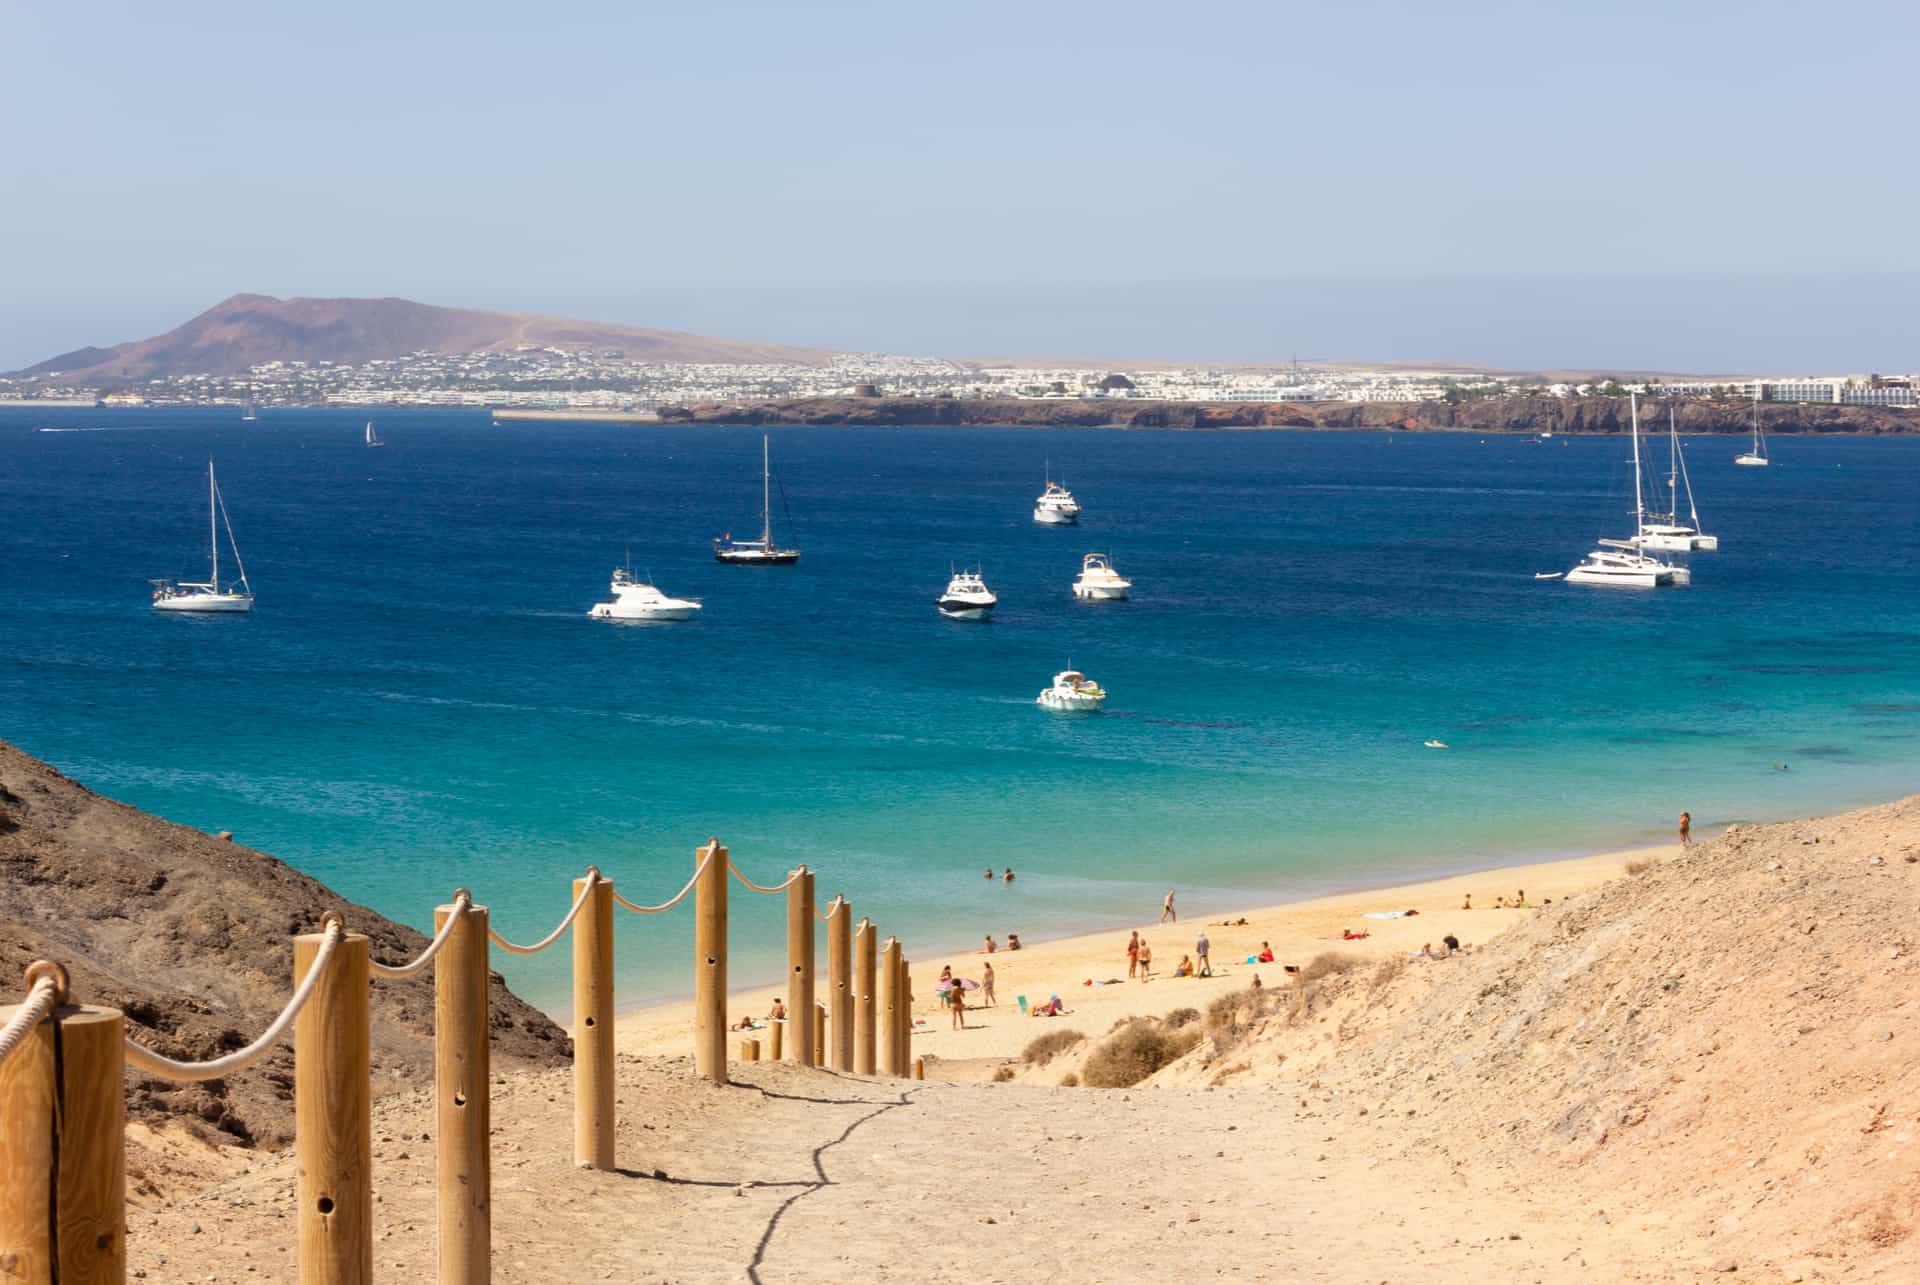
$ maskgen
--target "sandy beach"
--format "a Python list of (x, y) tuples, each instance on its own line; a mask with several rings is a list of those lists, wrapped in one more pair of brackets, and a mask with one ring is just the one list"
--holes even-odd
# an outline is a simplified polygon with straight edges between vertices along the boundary
[[(1450, 934), (1469, 946), (1488, 941), (1526, 918), (1528, 911), (1493, 909), (1497, 898), (1515, 899), (1523, 891), (1533, 907), (1592, 889), (1623, 872), (1631, 861), (1657, 860), (1679, 851), (1675, 844), (1486, 870), (1411, 884), (1159, 923), (1157, 913), (1104, 932), (1023, 944), (1019, 951), (998, 950), (990, 957), (976, 949), (956, 955), (920, 957), (904, 942), (914, 981), (915, 1055), (929, 1058), (929, 1074), (969, 1075), (967, 1068), (938, 1069), (938, 1063), (1016, 1057), (1030, 1040), (1056, 1026), (1098, 1035), (1120, 1018), (1201, 1007), (1228, 989), (1250, 986), (1256, 972), (1267, 987), (1285, 984), (1284, 964), (1304, 965), (1322, 952), (1339, 951), (1372, 960), (1423, 949)], [(635, 1056), (682, 1056), (692, 1049), (692, 1006), (687, 1001), (632, 1010), (617, 1019), (617, 1049)], [(985, 962), (993, 965), (997, 1003), (988, 1005), (979, 991), (970, 992), (965, 1030), (956, 1030), (934, 987), (942, 968), (950, 964), (958, 977), (978, 979)], [(776, 996), (784, 997), (777, 978), (733, 990), (728, 1019), (764, 1018)], [(1153, 949), (1152, 981), (1128, 981), (1125, 944), (1135, 929)], [(1202, 928), (1209, 938), (1214, 976), (1183, 979), (1172, 976), (1182, 956), (1191, 956)], [(1028, 1018), (1020, 1012), (1019, 996), (1039, 1005), (1057, 993), (1069, 1011), (1061, 1018)], [(1245, 962), (1266, 943), (1276, 956), (1272, 965)], [(1419, 914), (1389, 919), (1366, 916), (1409, 910)], [(1368, 934), (1362, 940), (1342, 940), (1343, 929)], [(819, 950), (824, 987), (824, 939)], [(1470, 894), (1475, 910), (1460, 909)]]

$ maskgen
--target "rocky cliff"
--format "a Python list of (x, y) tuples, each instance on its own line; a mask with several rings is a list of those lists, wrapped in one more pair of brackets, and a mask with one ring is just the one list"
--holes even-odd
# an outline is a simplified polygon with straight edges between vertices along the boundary
[[(869, 398), (800, 399), (748, 404), (711, 404), (661, 410), (663, 421), (700, 423), (891, 426), (1114, 427), (1148, 429), (1382, 430), (1481, 433), (1625, 433), (1630, 419), (1627, 398), (1567, 398), (1539, 397), (1462, 402), (1193, 403), (1138, 400), (1060, 400)], [(1920, 432), (1920, 410), (1823, 404), (1768, 403), (1758, 409), (1767, 433), (1848, 433), (1893, 434)], [(1753, 411), (1748, 402), (1693, 399), (1674, 402), (1680, 431), (1691, 434), (1748, 432)], [(1666, 402), (1643, 402), (1643, 424), (1665, 424)]]

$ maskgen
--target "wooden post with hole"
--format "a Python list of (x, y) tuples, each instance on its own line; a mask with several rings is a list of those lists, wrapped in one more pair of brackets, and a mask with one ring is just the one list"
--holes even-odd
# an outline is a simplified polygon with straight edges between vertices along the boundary
[(877, 1002), (881, 1017), (881, 1027), (878, 1052), (881, 1058), (880, 1073), (896, 1077), (905, 1074), (899, 1059), (901, 1043), (900, 1023), (904, 1009), (901, 999), (902, 974), (900, 944), (897, 938), (889, 938), (881, 949), (877, 973)]
[(854, 1033), (853, 1072), (860, 1075), (873, 1075), (876, 1071), (875, 989), (876, 981), (876, 928), (864, 918), (853, 933), (852, 943), (854, 960), (853, 983)]
[(729, 1083), (726, 1057), (727, 943), (727, 903), (729, 868), (727, 849), (711, 838), (707, 846), (696, 851), (696, 865), (706, 862), (696, 884), (695, 935), (696, 971), (695, 983), (694, 1058), (696, 1074), (720, 1084)]
[[(118, 1009), (67, 1004), (65, 970), (38, 960), (27, 971), (28, 989), (41, 974), (56, 977), (62, 1006), (39, 1024), (0, 1066), (0, 1279), (25, 1285), (118, 1285), (126, 1279), (124, 1146), (124, 1018)], [(0, 1005), (1, 1026), (17, 1009)]]
[(844, 1073), (853, 1071), (854, 1028), (851, 933), (851, 907), (843, 898), (837, 896), (827, 912), (830, 1009), (824, 1063), (833, 1070)]
[[(490, 1146), (489, 909), (470, 903), (434, 962), (435, 1008), (437, 1233), (438, 1280), (443, 1285), (483, 1285), (490, 1280)], [(435, 935), (456, 912), (455, 903), (435, 908)]]
[[(787, 932), (789, 989), (786, 1001), (789, 1014), (795, 1018), (791, 1052), (793, 1060), (806, 1067), (815, 1063), (814, 1023), (811, 1018), (815, 1005), (815, 875), (803, 865), (796, 870), (787, 890)], [(771, 1055), (777, 1060), (781, 1055), (777, 1046)]]
[[(346, 933), (336, 944), (327, 968), (295, 1020), (295, 1115), (298, 1278), (302, 1285), (367, 1285), (372, 1279), (372, 1209), (369, 1046), (370, 1040), (368, 939), (364, 934)], [(324, 940), (323, 932), (294, 937), (294, 983), (297, 988), (310, 970)]]
[(572, 928), (573, 972), (575, 1117), (575, 1165), (584, 1168), (611, 1170), (615, 1167), (615, 1080), (613, 1038), (614, 985), (613, 884), (600, 875), (597, 867), (589, 867), (587, 876), (573, 881), (574, 899), (587, 895)]

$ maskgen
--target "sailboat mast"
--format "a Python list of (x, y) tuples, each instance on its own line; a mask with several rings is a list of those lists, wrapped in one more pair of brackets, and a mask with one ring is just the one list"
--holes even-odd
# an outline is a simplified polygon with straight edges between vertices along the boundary
[(770, 515), (770, 436), (763, 433), (763, 526), (762, 539), (764, 548), (770, 553), (772, 549)]
[(1644, 506), (1642, 493), (1641, 460), (1639, 446), (1637, 414), (1637, 394), (1630, 394), (1631, 426), (1636, 506), (1636, 534), (1638, 534), (1640, 525), (1644, 523)]
[(217, 497), (213, 460), (210, 456), (209, 463), (209, 530), (212, 591), (217, 594), (219, 590), (218, 558)]

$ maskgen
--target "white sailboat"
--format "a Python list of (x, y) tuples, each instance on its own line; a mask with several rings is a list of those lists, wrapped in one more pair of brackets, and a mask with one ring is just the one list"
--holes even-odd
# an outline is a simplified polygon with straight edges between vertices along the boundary
[(801, 551), (796, 548), (783, 549), (777, 546), (772, 536), (770, 516), (770, 438), (763, 433), (763, 483), (762, 530), (759, 540), (735, 541), (729, 533), (714, 541), (715, 560), (725, 563), (743, 565), (789, 565), (797, 562)]
[(370, 448), (383, 447), (387, 444), (379, 437), (374, 428), (373, 422), (368, 420), (365, 427), (365, 445)]
[[(243, 613), (251, 611), (254, 600), (215, 478), (213, 460), (209, 459), (209, 506), (210, 578), (208, 582), (178, 582), (168, 579), (153, 579), (152, 603), (155, 609), (180, 612), (219, 613)], [(218, 552), (219, 526), (226, 526), (227, 537), (239, 575), (237, 591), (231, 584), (222, 588)]]
[(1735, 465), (1754, 467), (1764, 467), (1769, 465), (1770, 461), (1766, 453), (1764, 436), (1761, 430), (1758, 415), (1759, 396), (1756, 390), (1752, 406), (1752, 444), (1749, 450), (1736, 457), (1734, 461)]
[(256, 408), (250, 398), (243, 403), (243, 413), (241, 417), (242, 422), (253, 422), (257, 420)]
[[(1718, 550), (1718, 537), (1702, 532), (1682, 449), (1678, 440), (1674, 413), (1670, 406), (1670, 469), (1668, 477), (1668, 494), (1670, 507), (1668, 513), (1643, 516), (1634, 543), (1641, 548), (1681, 552)], [(1688, 501), (1690, 525), (1678, 522), (1678, 503), (1683, 486)]]
[[(1684, 567), (1662, 561), (1643, 552), (1635, 540), (1603, 539), (1597, 542), (1599, 546), (1563, 577), (1566, 583), (1617, 587), (1650, 588), (1690, 583), (1690, 571)], [(1631, 395), (1631, 431), (1633, 452), (1636, 532), (1643, 529), (1646, 521), (1642, 483), (1637, 414), (1637, 395)]]

